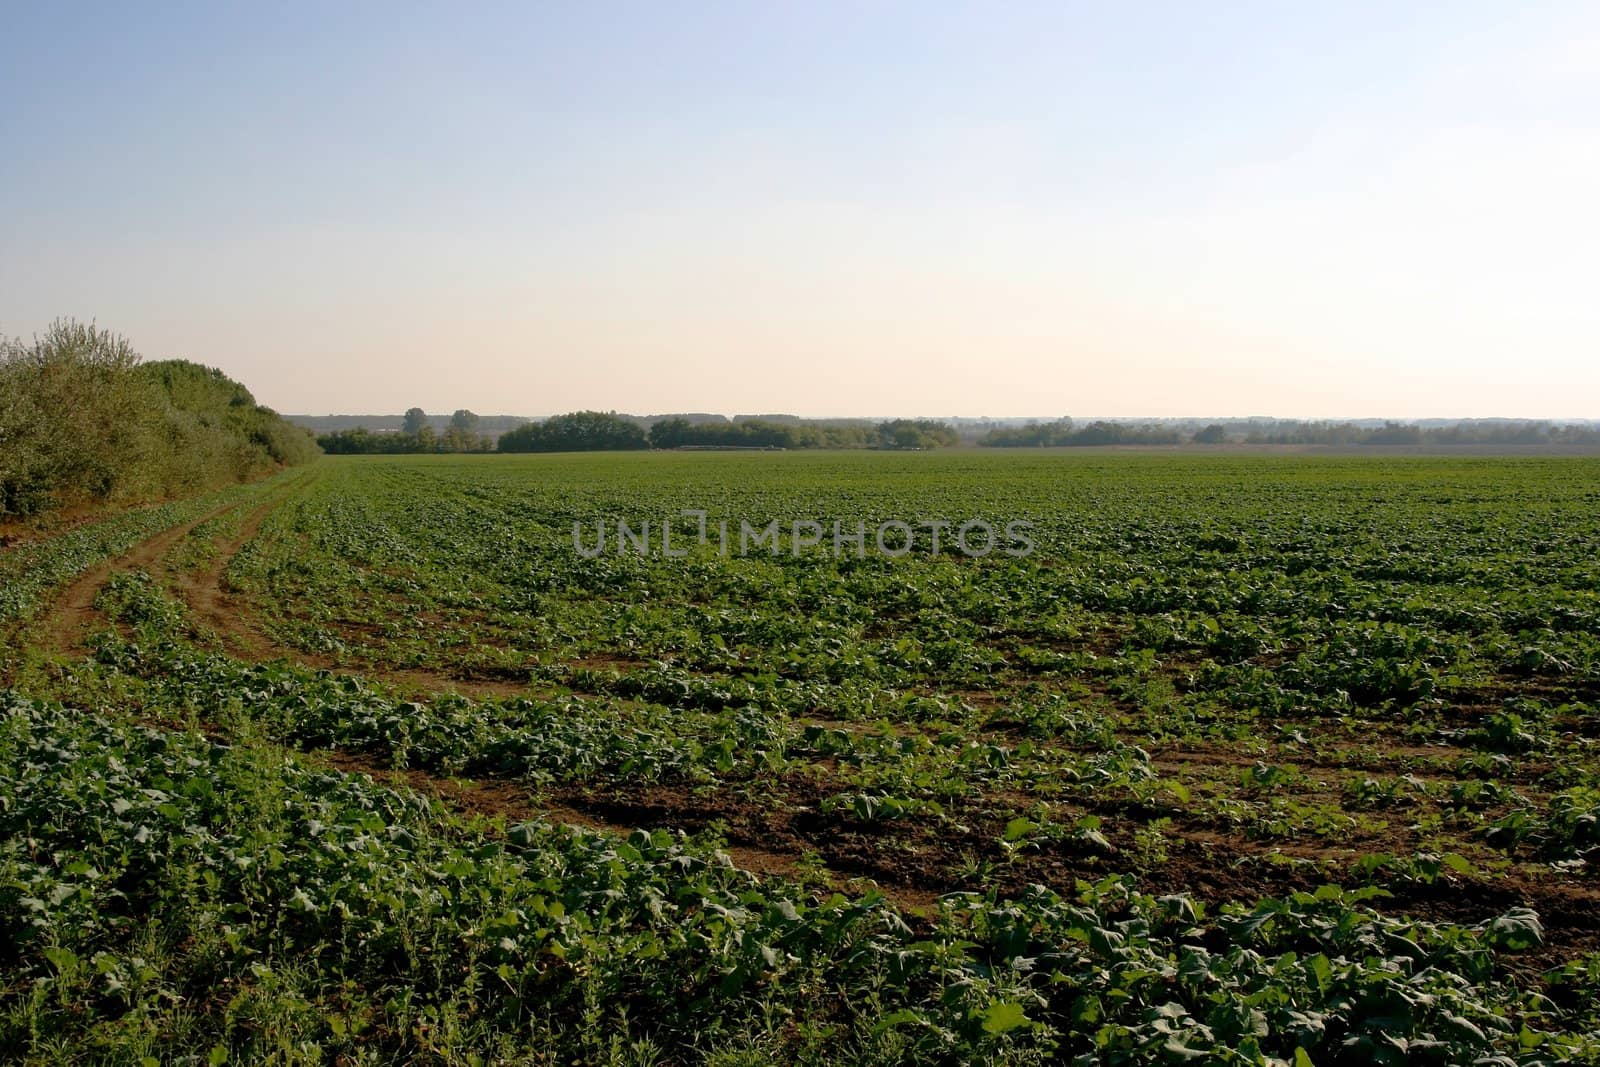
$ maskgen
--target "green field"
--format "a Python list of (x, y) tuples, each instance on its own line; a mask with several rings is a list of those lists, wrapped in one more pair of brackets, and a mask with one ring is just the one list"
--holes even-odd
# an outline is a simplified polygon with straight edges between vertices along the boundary
[[(249, 486), (113, 518), (0, 552), (0, 627), (7, 635), (0, 703), (0, 1048), (27, 1062), (872, 1063), (1215, 1062), (1313, 1064), (1600, 1062), (1600, 460), (1111, 453), (1064, 452), (738, 453), (330, 458)], [(963, 555), (949, 532), (970, 519), (1028, 522), (1031, 554)], [(737, 548), (739, 525), (818, 523), (821, 545)], [(889, 521), (951, 523), (936, 554), (925, 526), (902, 556), (878, 552), (871, 531)], [(617, 550), (616, 521), (653, 527), (650, 554)], [(833, 523), (867, 528), (863, 549), (833, 545)]]

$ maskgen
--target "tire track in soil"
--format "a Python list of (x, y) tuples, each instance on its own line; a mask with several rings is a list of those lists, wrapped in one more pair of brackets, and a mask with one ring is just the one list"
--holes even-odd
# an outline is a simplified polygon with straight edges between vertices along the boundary
[(219, 549), (210, 565), (199, 574), (178, 574), (175, 588), (194, 619), (220, 638), (227, 653), (252, 664), (283, 660), (302, 666), (343, 675), (376, 680), (403, 690), (431, 695), (451, 692), (473, 697), (525, 697), (538, 695), (531, 686), (504, 681), (460, 679), (446, 673), (409, 668), (362, 671), (338, 664), (334, 659), (297, 650), (273, 641), (238, 597), (226, 588), (227, 572), (234, 558), (258, 533), (269, 514), (292, 494), (291, 488), (259, 505), (248, 515), (237, 534)]
[[(175, 589), (196, 621), (219, 637), (228, 653), (253, 663), (283, 660), (314, 669), (376, 681), (429, 694), (455, 692), (474, 697), (534, 696), (532, 687), (508, 682), (463, 681), (440, 672), (417, 670), (354, 671), (330, 660), (273, 643), (225, 585), (227, 571), (234, 558), (257, 534), (271, 512), (291, 497), (302, 480), (255, 504), (239, 528), (200, 573), (175, 571)], [(578, 791), (564, 797), (565, 802), (536, 802), (523, 785), (498, 779), (472, 781), (444, 778), (419, 769), (399, 769), (349, 750), (319, 750), (300, 754), (342, 773), (362, 773), (380, 781), (398, 776), (417, 791), (439, 798), (460, 813), (512, 819), (552, 821), (625, 836), (639, 829), (693, 829), (679, 824), (652, 822), (644, 810), (636, 821), (616, 817), (627, 808), (600, 802), (589, 805)], [(114, 572), (136, 566), (155, 569), (197, 527), (252, 502), (241, 500), (153, 536), (125, 555), (92, 568), (73, 583), (52, 617), (65, 628), (84, 631), (97, 615), (95, 596)], [(745, 841), (725, 843), (721, 850), (741, 869), (763, 876), (795, 877), (802, 855), (797, 851), (776, 851)], [(920, 915), (930, 913), (938, 892), (874, 880), (879, 890), (905, 912)], [(66, 642), (66, 650), (82, 650), (80, 632), (75, 640)]]
[[(194, 619), (217, 634), (231, 653), (257, 663), (281, 658), (303, 665), (433, 693), (454, 691), (473, 696), (532, 696), (531, 687), (505, 682), (469, 682), (436, 672), (406, 670), (367, 675), (337, 667), (329, 661), (277, 645), (266, 636), (224, 586), (229, 565), (246, 544), (255, 538), (267, 517), (305, 483), (306, 475), (253, 506), (239, 529), (201, 573), (176, 572), (176, 589)], [(362, 773), (377, 779), (399, 775), (416, 790), (439, 798), (460, 812), (522, 821), (545, 820), (624, 835), (640, 828), (559, 804), (537, 804), (524, 788), (506, 781), (465, 781), (442, 778), (417, 769), (399, 770), (344, 750), (302, 754), (343, 773)], [(83, 641), (94, 619), (101, 617), (94, 600), (113, 574), (135, 568), (156, 569), (197, 527), (251, 504), (248, 500), (222, 505), (194, 519), (163, 530), (123, 554), (93, 566), (72, 581), (45, 615), (47, 646), (62, 653), (86, 652)], [(793, 876), (799, 857), (746, 845), (728, 845), (722, 849), (737, 867), (759, 875)]]
[(175, 525), (152, 536), (121, 555), (103, 561), (84, 571), (59, 594), (50, 608), (39, 616), (44, 628), (40, 641), (47, 650), (60, 654), (85, 652), (84, 640), (94, 619), (100, 617), (94, 601), (114, 573), (139, 567), (150, 568), (161, 561), (194, 529), (246, 504), (241, 501), (223, 505), (193, 520)]
[(265, 519), (284, 499), (279, 497), (262, 502), (247, 516), (238, 533), (219, 549), (210, 565), (198, 577), (191, 572), (179, 572), (176, 577), (176, 589), (194, 619), (217, 633), (231, 649), (247, 653), (247, 659), (258, 660), (270, 658), (270, 646), (258, 632), (244, 620), (222, 588), (226, 570), (240, 550), (256, 536)]

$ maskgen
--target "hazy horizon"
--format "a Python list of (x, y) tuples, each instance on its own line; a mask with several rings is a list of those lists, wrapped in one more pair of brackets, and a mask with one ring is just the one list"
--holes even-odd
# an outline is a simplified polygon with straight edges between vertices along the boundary
[[(713, 411), (701, 409), (631, 411), (613, 408), (589, 408), (633, 418), (666, 418), (691, 415), (713, 415), (728, 419), (798, 418), (814, 422), (841, 421), (877, 421), (899, 419), (957, 420), (968, 422), (1046, 423), (1068, 418), (1077, 425), (1103, 421), (1124, 422), (1146, 420), (1153, 422), (1285, 422), (1306, 421), (1348, 423), (1389, 421), (1405, 423), (1538, 422), (1561, 424), (1600, 423), (1600, 417), (1572, 416), (1533, 417), (1496, 415), (1464, 417), (1448, 416), (1414, 416), (1336, 415), (1313, 417), (1265, 414), (1194, 414), (1159, 416), (1136, 414), (1119, 414), (1003, 415), (917, 412), (880, 412), (861, 415), (822, 414), (812, 415), (786, 411)], [(370, 411), (277, 412), (287, 419), (402, 419), (406, 412), (400, 411), (382, 413)], [(482, 419), (547, 419), (570, 411), (524, 413), (496, 411), (472, 413)], [(447, 419), (458, 407), (420, 407), (430, 419)]]
[(8, 62), (0, 73), (7, 166), (0, 170), (0, 334), (29, 336), (60, 315), (95, 321), (128, 336), (148, 358), (185, 358), (220, 367), (281, 413), (393, 410), (723, 412), (849, 418), (918, 411), (1012, 420), (1040, 410), (1125, 412), (1117, 418), (1600, 419), (1600, 303), (1591, 292), (1600, 221), (1600, 8), (1568, 1), (1523, 8), (1477, 0), (1449, 5), (1075, 5), (623, 5), (607, 8), (313, 6), (254, 8), (21, 7), (8, 12)]

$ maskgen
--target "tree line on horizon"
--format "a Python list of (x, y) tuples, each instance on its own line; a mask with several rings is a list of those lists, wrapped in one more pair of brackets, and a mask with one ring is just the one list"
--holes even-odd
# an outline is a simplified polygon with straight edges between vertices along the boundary
[(946, 423), (924, 419), (897, 419), (874, 424), (847, 422), (780, 422), (753, 418), (736, 422), (695, 422), (678, 416), (659, 420), (648, 427), (615, 412), (578, 411), (524, 424), (494, 438), (475, 433), (472, 412), (457, 411), (447, 432), (435, 433), (420, 407), (408, 410), (404, 427), (398, 432), (373, 432), (361, 427), (324, 434), (317, 441), (328, 454), (391, 454), (497, 452), (508, 453), (666, 449), (806, 449), (830, 448), (927, 449), (959, 445), (960, 434)]
[(675, 415), (650, 422), (614, 412), (580, 411), (527, 422), (498, 436), (477, 432), (478, 417), (468, 410), (456, 410), (444, 431), (436, 431), (424, 411), (412, 407), (400, 432), (370, 431), (363, 427), (323, 434), (316, 440), (330, 454), (501, 453), (665, 449), (933, 449), (968, 444), (992, 448), (1029, 448), (1212, 445), (1435, 446), (1483, 445), (1600, 447), (1600, 427), (1531, 420), (1470, 420), (1433, 426), (1394, 421), (1374, 425), (1345, 421), (1253, 419), (1194, 424), (1098, 420), (1079, 425), (1069, 418), (963, 431), (945, 422), (927, 419), (899, 419), (880, 422), (763, 417), (710, 421)]
[(317, 457), (313, 436), (257, 403), (247, 388), (215, 369), (182, 360), (144, 362), (127, 339), (97, 325), (59, 319), (31, 342), (0, 337), (0, 521), (38, 518), (74, 506), (136, 503), (205, 491)]
[(1393, 421), (1371, 426), (1349, 421), (1268, 420), (1244, 420), (1231, 425), (1216, 421), (1188, 432), (1167, 424), (1096, 421), (1079, 427), (1070, 418), (992, 429), (978, 438), (976, 444), (989, 447), (1054, 447), (1140, 445), (1282, 445), (1393, 446), (1527, 445), (1600, 446), (1600, 427), (1531, 420), (1467, 420), (1435, 426)]
[(321, 434), (316, 439), (320, 449), (329, 454), (401, 454), (494, 452), (496, 444), (496, 436), (479, 432), (479, 416), (466, 409), (455, 410), (443, 431), (436, 430), (427, 414), (421, 408), (413, 407), (405, 413), (402, 430), (395, 432), (373, 432), (362, 426)]

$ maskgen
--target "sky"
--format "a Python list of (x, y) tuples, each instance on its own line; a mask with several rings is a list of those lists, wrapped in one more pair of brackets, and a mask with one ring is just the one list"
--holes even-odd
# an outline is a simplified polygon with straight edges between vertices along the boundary
[(27, 338), (59, 316), (95, 321), (125, 335), (149, 358), (187, 358), (222, 368), (286, 414), (453, 411), (539, 415), (571, 410), (957, 416), (1600, 417), (1600, 6), (1591, 2), (1305, 3), (854, 3), (40, 4), (0, 0), (0, 333)]

